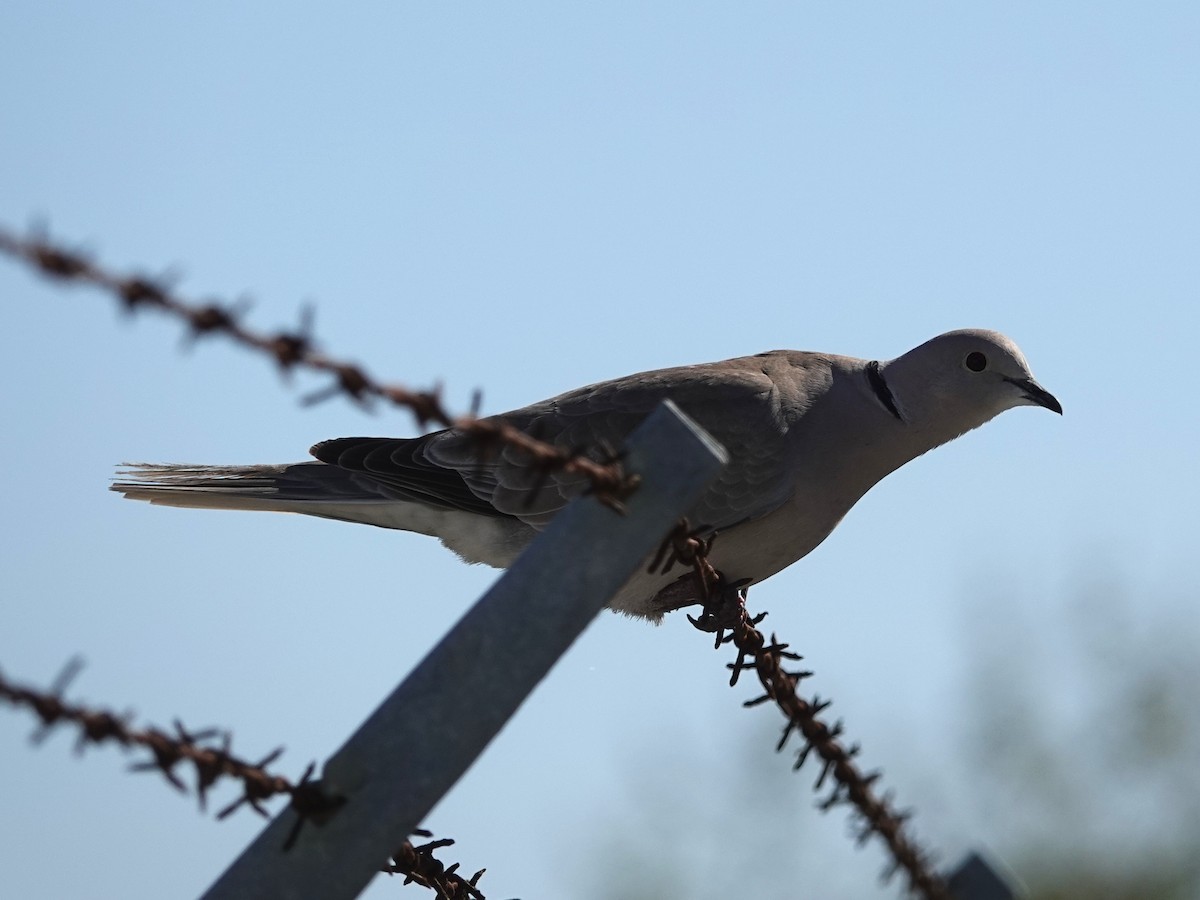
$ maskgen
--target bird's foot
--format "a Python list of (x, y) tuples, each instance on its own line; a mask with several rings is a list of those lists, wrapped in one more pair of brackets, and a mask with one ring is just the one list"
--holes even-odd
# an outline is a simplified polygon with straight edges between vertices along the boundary
[(703, 604), (703, 610), (699, 616), (695, 617), (688, 615), (689, 620), (698, 630), (719, 634), (727, 630), (731, 630), (744, 614), (750, 578), (731, 583), (720, 583), (710, 590), (708, 600), (698, 601)]

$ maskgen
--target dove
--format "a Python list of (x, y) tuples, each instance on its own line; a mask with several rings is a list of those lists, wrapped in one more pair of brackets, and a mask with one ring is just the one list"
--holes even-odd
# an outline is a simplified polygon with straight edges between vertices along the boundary
[[(809, 351), (777, 350), (718, 362), (654, 370), (585, 386), (498, 417), (561, 448), (587, 448), (596, 460), (615, 447), (662, 401), (668, 398), (726, 448), (730, 461), (686, 517), (715, 536), (708, 559), (730, 584), (755, 585), (803, 558), (824, 541), (863, 494), (900, 466), (1018, 406), (1036, 406), (1062, 414), (1061, 403), (1034, 379), (1025, 357), (1013, 341), (994, 330), (966, 329), (944, 333), (891, 360), (880, 361)], [(506, 568), (560, 510), (589, 487), (583, 475), (532, 468), (524, 452), (508, 445), (482, 452), (478, 440), (452, 428), (410, 438), (352, 437), (322, 441), (309, 449), (314, 461), (256, 467), (130, 464), (110, 487), (127, 498), (176, 507), (281, 511), (397, 529), (436, 537), (465, 561)], [(669, 611), (703, 601), (694, 575), (641, 569), (609, 603), (611, 609), (657, 621)]]

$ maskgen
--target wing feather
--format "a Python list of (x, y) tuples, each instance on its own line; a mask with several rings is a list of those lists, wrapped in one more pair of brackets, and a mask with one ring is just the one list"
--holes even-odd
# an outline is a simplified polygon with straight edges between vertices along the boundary
[[(662, 370), (584, 387), (499, 417), (569, 452), (586, 452), (598, 462), (619, 449), (630, 432), (664, 399), (670, 398), (727, 448), (731, 461), (690, 515), (694, 522), (719, 530), (768, 514), (787, 500), (795, 478), (788, 466), (787, 430), (795, 415), (812, 402), (812, 395), (828, 378), (821, 378), (823, 358), (810, 354), (782, 351), (706, 365)], [(516, 519), (540, 528), (589, 485), (583, 476), (531, 466), (528, 453), (509, 445), (485, 451), (472, 436), (446, 429), (413, 439), (345, 438), (318, 443), (311, 451), (318, 460), (352, 471), (376, 484), (381, 492), (435, 506)]]

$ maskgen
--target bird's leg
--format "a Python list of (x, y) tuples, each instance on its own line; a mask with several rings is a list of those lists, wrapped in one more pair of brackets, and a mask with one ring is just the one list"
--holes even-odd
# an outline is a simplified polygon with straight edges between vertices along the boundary
[(657, 593), (653, 600), (653, 604), (658, 615), (664, 614), (695, 605), (701, 605), (705, 603), (704, 592), (697, 575), (694, 571), (690, 571), (676, 579)]

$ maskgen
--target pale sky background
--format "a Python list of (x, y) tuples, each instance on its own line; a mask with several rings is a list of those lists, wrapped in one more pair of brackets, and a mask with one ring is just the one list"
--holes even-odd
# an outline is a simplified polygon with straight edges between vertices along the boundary
[[(5, 3), (0, 12), (0, 223), (21, 227), (39, 220), (115, 268), (180, 273), (188, 296), (252, 297), (255, 326), (289, 326), (310, 300), (323, 347), (415, 387), (441, 381), (458, 409), (478, 386), (491, 413), (611, 376), (786, 347), (886, 359), (952, 327), (994, 327), (1014, 337), (1067, 415), (1022, 408), (908, 466), (873, 491), (816, 553), (752, 592), (750, 605), (801, 652), (866, 758), (915, 815), (915, 833), (949, 863), (970, 847), (1004, 848), (1013, 839), (974, 792), (951, 735), (971, 698), (964, 679), (981, 634), (1002, 634), (1014, 670), (1064, 643), (1078, 583), (1115, 572), (1145, 601), (1138, 613), (1197, 627), (1197, 284), (1200, 279), (1200, 8), (1193, 3), (509, 4), (108, 3)], [(89, 661), (71, 696), (137, 713), (139, 722), (226, 726), (249, 758), (286, 744), (278, 769), (294, 776), (332, 751), (494, 578), (423, 537), (298, 517), (162, 509), (120, 501), (105, 485), (121, 460), (248, 463), (300, 460), (315, 440), (353, 434), (414, 434), (411, 417), (392, 410), (369, 416), (341, 400), (302, 409), (297, 396), (324, 383), (304, 378), (288, 389), (265, 362), (216, 340), (180, 353), (180, 328), (147, 316), (131, 323), (92, 290), (62, 290), (0, 259), (6, 483), (0, 549), (0, 667), (11, 678), (46, 685), (72, 653)], [(720, 786), (748, 765), (785, 772), (790, 758), (772, 756), (774, 712), (739, 708), (753, 689), (725, 687), (727, 659), (679, 617), (656, 627), (604, 613), (428, 821), (468, 873), (485, 865), (488, 898), (596, 897), (624, 876), (613, 842), (655, 847), (703, 873), (745, 866), (788, 871), (779, 896), (897, 896), (875, 885), (884, 854), (846, 839), (846, 815), (813, 810), (812, 771), (781, 779), (773, 803), (794, 807), (794, 830), (762, 849), (749, 822), (729, 822)], [(0, 711), (0, 893), (17, 898), (195, 897), (261, 828), (251, 813), (218, 824), (107, 746), (76, 759), (65, 732), (33, 749), (29, 714)], [(366, 897), (423, 896), (421, 889), (379, 878)], [(1071, 708), (1052, 667), (1045, 670), (1045, 704)], [(684, 835), (669, 811), (698, 810)]]

